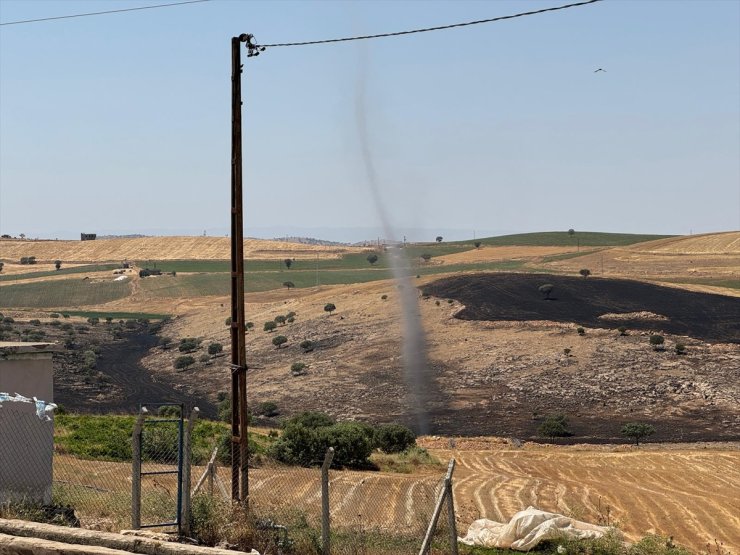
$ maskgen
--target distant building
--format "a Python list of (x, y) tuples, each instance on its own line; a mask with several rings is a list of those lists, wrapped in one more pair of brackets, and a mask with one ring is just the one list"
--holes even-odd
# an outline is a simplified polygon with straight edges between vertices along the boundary
[(81, 233), (81, 241), (86, 241), (95, 240), (97, 236), (95, 233), (90, 234), (86, 233)]

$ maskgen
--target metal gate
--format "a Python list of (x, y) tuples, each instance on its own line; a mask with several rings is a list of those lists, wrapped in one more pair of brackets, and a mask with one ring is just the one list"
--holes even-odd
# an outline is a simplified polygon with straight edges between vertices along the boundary
[[(132, 528), (175, 527), (180, 528), (182, 520), (183, 492), (183, 468), (184, 408), (183, 404), (169, 403), (155, 403), (142, 407), (133, 434), (132, 507)], [(148, 408), (156, 409), (155, 413), (149, 412)]]

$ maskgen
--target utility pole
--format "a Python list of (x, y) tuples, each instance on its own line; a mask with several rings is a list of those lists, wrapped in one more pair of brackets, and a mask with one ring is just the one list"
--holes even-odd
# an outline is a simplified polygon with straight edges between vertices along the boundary
[(232, 61), (232, 132), (231, 181), (231, 357), (232, 453), (232, 500), (248, 505), (248, 452), (246, 364), (245, 329), (243, 230), (242, 162), (241, 93), (241, 80), (242, 68), (240, 52), (241, 43), (245, 43), (251, 57), (256, 49), (252, 42), (252, 35), (243, 34), (231, 39)]

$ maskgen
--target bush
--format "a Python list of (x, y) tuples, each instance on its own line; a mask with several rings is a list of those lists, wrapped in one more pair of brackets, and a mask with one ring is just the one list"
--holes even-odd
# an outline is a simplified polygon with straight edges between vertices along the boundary
[(148, 461), (171, 464), (177, 462), (178, 452), (178, 430), (175, 425), (165, 423), (164, 425), (148, 426), (142, 436), (141, 451), (143, 460)]
[(287, 343), (288, 340), (286, 336), (281, 335), (274, 337), (272, 340), (272, 344), (276, 346), (279, 350), (283, 344)]
[(170, 347), (172, 342), (172, 338), (167, 336), (165, 336), (160, 338), (159, 343), (159, 344), (162, 348), (166, 350)]
[(215, 342), (208, 345), (208, 354), (213, 355), (215, 355), (222, 352), (223, 350), (223, 345), (219, 343)]
[[(56, 313), (52, 313), (48, 316), (51, 318), (60, 318), (60, 314)], [(2, 315), (0, 315), (0, 319), (2, 319)]]
[(281, 284), (288, 289), (293, 288), (295, 288), (295, 284), (291, 281), (286, 281)]
[(552, 291), (554, 290), (554, 286), (551, 284), (542, 284), (538, 289), (541, 294), (544, 295), (545, 300), (550, 300), (551, 298)]
[(185, 338), (180, 341), (178, 348), (180, 352), (192, 352), (198, 349), (198, 343), (196, 339), (192, 338)]
[(578, 327), (576, 331), (577, 331), (578, 334), (582, 336), (585, 335), (585, 329), (582, 327)]
[(387, 300), (388, 296), (387, 294), (383, 294), (381, 297), (381, 300)]
[(15, 322), (15, 321), (12, 317), (8, 316), (2, 318), (2, 321), (7, 324), (11, 324)]
[(686, 349), (685, 345), (681, 343), (677, 343), (675, 346), (675, 351), (677, 355), (681, 355), (685, 354)]
[(225, 320), (225, 326), (230, 327), (232, 322), (232, 318), (231, 317), (227, 317)]
[(176, 359), (173, 366), (177, 369), (185, 369), (195, 363), (195, 358), (189, 355), (181, 356)]
[(258, 409), (258, 413), (264, 416), (268, 417), (272, 417), (277, 416), (280, 414), (276, 403), (268, 401), (269, 402), (264, 402), (259, 405)]
[(620, 333), (620, 336), (627, 336), (627, 328), (624, 326), (619, 326), (621, 327), (617, 328)]
[(336, 306), (332, 303), (327, 303), (324, 307), (324, 311), (328, 312), (330, 316), (332, 313), (332, 312), (336, 310)]
[(422, 259), (426, 262), (428, 262), (432, 257), (432, 255), (428, 253), (423, 253), (421, 256)]
[(274, 320), (277, 324), (284, 325), (285, 325), (286, 321), (286, 317), (281, 315), (279, 315), (275, 317)]
[(92, 369), (96, 367), (96, 361), (97, 357), (94, 351), (86, 350), (83, 354), (83, 364), (86, 369)]
[(294, 416), (285, 422), (284, 426), (295, 424), (311, 428), (325, 427), (334, 425), (336, 422), (333, 418), (325, 413), (310, 411), (305, 411)]
[(264, 323), (263, 330), (267, 332), (271, 332), (275, 330), (277, 326), (276, 322), (272, 321), (270, 321)]
[(204, 353), (199, 357), (199, 361), (202, 363), (209, 364), (211, 360), (211, 356), (205, 353)]
[(591, 275), (591, 273), (590, 269), (581, 269), (579, 272), (579, 274), (585, 278), (586, 278)]
[(38, 319), (33, 319), (29, 320), (29, 322), (30, 325), (40, 326), (41, 324), (40, 320)]
[(368, 255), (366, 259), (372, 265), (373, 265), (378, 261), (378, 257), (377, 254), (371, 253), (373, 254)]
[(304, 350), (305, 353), (310, 352), (313, 350), (314, 346), (313, 342), (309, 340), (305, 340), (300, 343), (300, 348)]
[(88, 323), (94, 326), (98, 324), (99, 322), (99, 318), (95, 317), (91, 317), (87, 319), (87, 321)]
[(568, 421), (566, 416), (561, 414), (557, 415), (548, 416), (538, 428), (538, 432), (541, 436), (553, 439), (557, 437), (567, 437), (572, 435), (568, 430)]
[(247, 331), (253, 329), (254, 327), (254, 323), (252, 322), (248, 322), (245, 324), (245, 328)]
[(653, 347), (655, 351), (663, 350), (663, 345), (665, 341), (663, 336), (655, 334), (650, 336), (649, 341)]
[(398, 453), (403, 451), (415, 444), (416, 435), (410, 429), (404, 426), (396, 424), (385, 424), (377, 427), (374, 432), (373, 439), (374, 447), (380, 449), (386, 453)]
[(291, 366), (291, 373), (295, 376), (301, 375), (305, 374), (305, 370), (306, 364), (302, 362), (294, 362)]

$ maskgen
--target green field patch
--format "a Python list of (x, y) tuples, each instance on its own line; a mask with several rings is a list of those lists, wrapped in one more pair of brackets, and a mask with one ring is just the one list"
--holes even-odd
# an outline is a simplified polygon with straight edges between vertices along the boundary
[(566, 260), (576, 258), (597, 252), (600, 249), (591, 249), (577, 252), (565, 253), (560, 254), (543, 256), (541, 261), (544, 263)]
[(87, 318), (91, 318), (96, 317), (102, 320), (108, 317), (110, 317), (116, 320), (127, 319), (133, 319), (162, 320), (172, 317), (168, 314), (137, 312), (114, 312), (92, 311), (72, 311), (66, 310), (65, 314)]
[(131, 286), (129, 282), (117, 282), (113, 281), (101, 282), (73, 279), (64, 279), (9, 285), (0, 288), (0, 307), (7, 308), (41, 308), (72, 307), (102, 304), (123, 298), (130, 294)]
[[(62, 267), (59, 271), (38, 271), (36, 272), (30, 271), (26, 273), (4, 275), (0, 273), (0, 281), (14, 281), (64, 275), (71, 274), (89, 273), (103, 271), (111, 271), (115, 269), (120, 268), (120, 264), (101, 264), (97, 265), (90, 265), (78, 266), (67, 268)], [(34, 266), (28, 266), (30, 270)]]
[(694, 284), (735, 289), (740, 289), (740, 280), (735, 280), (708, 278), (661, 278), (655, 280), (657, 281), (678, 284)]
[[(642, 242), (675, 237), (670, 235), (611, 233), (576, 231), (574, 235), (569, 235), (567, 231), (559, 231), (555, 232), (548, 232), (516, 234), (476, 239), (486, 246), (578, 246), (624, 246)], [(451, 242), (450, 245), (466, 245), (474, 249), (473, 240), (467, 240), (458, 242)]]

